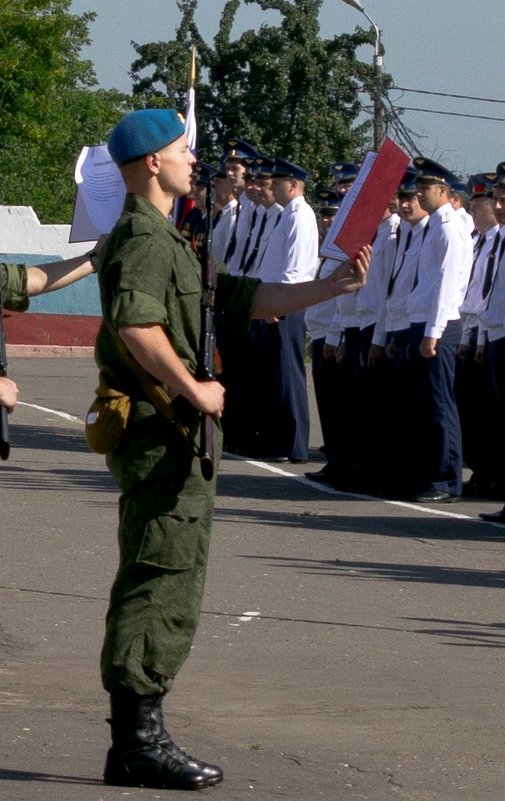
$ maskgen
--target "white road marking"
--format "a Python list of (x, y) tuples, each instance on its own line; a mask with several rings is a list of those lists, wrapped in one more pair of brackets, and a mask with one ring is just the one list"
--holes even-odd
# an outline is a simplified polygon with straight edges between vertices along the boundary
[(52, 409), (38, 405), (19, 401), (18, 405), (32, 408), (55, 415), (67, 420), (74, 422), (78, 422), (79, 424), (84, 425), (84, 421), (78, 417), (61, 411)]
[[(396, 501), (384, 499), (362, 494), (347, 492), (343, 492), (326, 485), (313, 482), (299, 475), (265, 462), (246, 459), (237, 455), (231, 454), (227, 454), (227, 456), (246, 462), (252, 465), (276, 474), (295, 479), (299, 482), (325, 493), (337, 496), (349, 495), (359, 498), (370, 500), (380, 501), (389, 505), (393, 505), (425, 512), (437, 516), (449, 517), (455, 519), (476, 520), (476, 522), (483, 523), (487, 522), (473, 517), (470, 515), (460, 514), (442, 509), (434, 509), (428, 506), (401, 501)], [(491, 523), (495, 526), (500, 524)]]

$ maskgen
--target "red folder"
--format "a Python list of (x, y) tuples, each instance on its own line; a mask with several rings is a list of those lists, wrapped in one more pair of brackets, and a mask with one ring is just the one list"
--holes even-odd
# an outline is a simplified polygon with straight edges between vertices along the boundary
[(372, 243), (379, 224), (389, 203), (396, 192), (410, 160), (409, 156), (390, 139), (386, 138), (385, 142), (378, 153), (358, 194), (348, 212), (347, 216), (333, 242), (344, 251), (349, 257), (354, 258), (363, 245)]

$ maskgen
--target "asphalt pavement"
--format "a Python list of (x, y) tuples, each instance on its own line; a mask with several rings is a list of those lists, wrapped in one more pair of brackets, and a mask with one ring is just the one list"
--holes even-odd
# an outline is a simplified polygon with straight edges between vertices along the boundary
[[(302, 473), (322, 465), (320, 434), (314, 414), (310, 465), (270, 465), (228, 457), (221, 464), (212, 549), (201, 624), (191, 654), (164, 706), (167, 725), (179, 744), (198, 757), (223, 765), (226, 781), (199, 794), (214, 801), (362, 801), (501, 801), (504, 796), (504, 677), (505, 615), (503, 609), (505, 528), (478, 520), (479, 511), (499, 509), (500, 502), (471, 500), (431, 508), (346, 494), (309, 484)], [(96, 369), (90, 358), (12, 358), (9, 373), (21, 386), (22, 401), (11, 419), (12, 456), (1, 464), (0, 615), (0, 799), (7, 801), (109, 801), (195, 797), (195, 793), (106, 787), (100, 780), (109, 741), (107, 698), (100, 685), (98, 663), (108, 592), (116, 567), (117, 492), (101, 457), (87, 451), (82, 421), (96, 385)]]

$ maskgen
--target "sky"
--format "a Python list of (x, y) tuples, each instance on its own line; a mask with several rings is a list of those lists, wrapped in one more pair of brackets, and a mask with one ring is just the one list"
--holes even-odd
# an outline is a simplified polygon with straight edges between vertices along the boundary
[[(361, 0), (361, 4), (380, 30), (384, 49), (384, 69), (392, 76), (397, 87), (416, 91), (391, 90), (389, 96), (395, 106), (407, 108), (402, 119), (423, 156), (434, 159), (462, 176), (495, 169), (498, 163), (505, 160), (505, 84), (497, 78), (503, 74), (505, 54), (499, 32), (505, 28), (505, 0)], [(180, 20), (176, 0), (82, 0), (72, 0), (71, 13), (97, 12), (96, 20), (88, 26), (93, 45), (83, 50), (82, 56), (91, 60), (100, 86), (131, 93), (130, 67), (136, 56), (131, 40), (141, 44), (172, 39)], [(353, 32), (358, 25), (367, 29), (369, 22), (361, 12), (339, 0), (324, 0), (319, 18), (322, 38)], [(238, 36), (245, 30), (259, 28), (261, 24), (278, 25), (281, 16), (277, 11), (264, 12), (255, 2), (247, 5), (243, 1), (233, 34)], [(211, 44), (226, 0), (199, 0), (196, 22), (207, 42)], [(359, 48), (359, 59), (372, 63), (374, 51), (373, 44)], [(473, 100), (445, 95), (457, 95), (481, 99)]]

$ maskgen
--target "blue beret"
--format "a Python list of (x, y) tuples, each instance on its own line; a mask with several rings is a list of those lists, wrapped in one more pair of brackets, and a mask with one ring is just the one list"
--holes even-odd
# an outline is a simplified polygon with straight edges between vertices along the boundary
[(175, 109), (142, 109), (130, 113), (120, 120), (111, 132), (108, 143), (109, 153), (116, 164), (121, 165), (162, 149), (183, 135), (185, 130), (182, 119)]
[(416, 186), (418, 170), (413, 167), (408, 167), (398, 188), (398, 195), (411, 195), (416, 194)]
[(417, 172), (416, 182), (421, 183), (436, 183), (443, 184), (451, 188), (453, 184), (457, 182), (456, 176), (451, 172), (441, 165), (432, 160), (421, 157), (417, 157), (412, 160)]
[(275, 177), (290, 178), (302, 181), (306, 180), (309, 174), (310, 173), (301, 167), (286, 160), (275, 157), (272, 175)]

